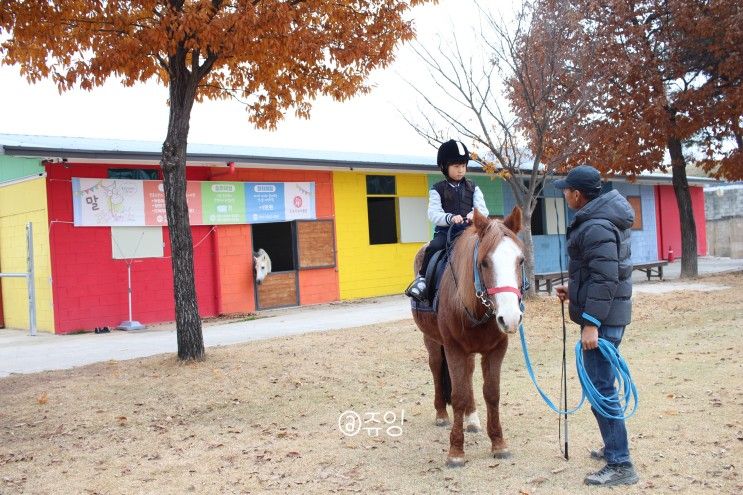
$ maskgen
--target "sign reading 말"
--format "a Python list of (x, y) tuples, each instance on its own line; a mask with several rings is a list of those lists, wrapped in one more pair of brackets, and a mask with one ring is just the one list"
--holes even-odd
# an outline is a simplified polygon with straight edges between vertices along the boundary
[[(186, 198), (189, 210), (190, 225), (211, 225), (277, 222), (316, 218), (314, 182), (263, 183), (245, 182), (192, 182), (187, 183)], [(164, 189), (161, 181), (109, 179), (72, 178), (74, 226), (150, 226), (167, 225)]]

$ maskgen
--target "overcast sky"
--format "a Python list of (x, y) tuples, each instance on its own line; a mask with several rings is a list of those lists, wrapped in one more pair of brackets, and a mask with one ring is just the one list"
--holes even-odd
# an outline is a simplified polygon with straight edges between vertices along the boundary
[[(387, 69), (375, 72), (371, 79), (375, 87), (371, 93), (342, 103), (323, 98), (315, 103), (310, 121), (288, 116), (274, 132), (256, 130), (248, 121), (244, 106), (236, 101), (205, 102), (196, 104), (192, 113), (189, 143), (221, 144), (411, 155), (431, 155), (434, 151), (399, 115), (398, 108), (410, 115), (415, 112), (415, 97), (401, 76), (425, 87), (427, 80), (422, 70), (416, 68), (417, 60), (408, 47), (398, 51), (397, 61)], [(154, 83), (127, 88), (112, 80), (105, 85), (88, 92), (77, 90), (59, 94), (55, 86), (47, 80), (30, 86), (20, 75), (17, 67), (0, 66), (0, 133), (163, 141), (167, 126), (167, 89)], [(417, 8), (413, 13), (419, 41), (425, 44), (433, 43), (438, 34), (447, 35), (455, 25), (458, 32), (478, 24), (476, 11), (469, 0), (440, 0), (438, 5)], [(510, 11), (512, 2), (499, 0), (488, 4), (500, 4)]]

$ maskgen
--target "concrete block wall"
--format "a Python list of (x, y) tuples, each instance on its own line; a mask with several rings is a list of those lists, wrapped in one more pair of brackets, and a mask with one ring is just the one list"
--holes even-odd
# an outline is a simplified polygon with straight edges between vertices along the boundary
[(730, 185), (705, 188), (705, 215), (707, 222), (707, 242), (710, 255), (735, 258), (743, 258), (743, 184)]

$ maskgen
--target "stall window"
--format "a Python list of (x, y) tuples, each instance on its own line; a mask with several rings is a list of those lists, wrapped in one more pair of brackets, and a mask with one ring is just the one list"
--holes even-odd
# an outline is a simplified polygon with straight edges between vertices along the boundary
[(546, 235), (545, 214), (545, 198), (539, 197), (537, 201), (536, 205), (532, 213), (531, 220), (531, 231), (532, 235)]
[(107, 174), (109, 179), (122, 179), (145, 180), (158, 180), (158, 171), (155, 169), (150, 169), (135, 168), (131, 169), (108, 169)]
[(265, 250), (271, 259), (272, 267), (272, 272), (278, 272), (295, 270), (296, 263), (295, 262), (294, 235), (292, 227), (292, 222), (277, 222), (275, 223), (265, 223), (253, 224), (251, 230), (252, 230), (253, 250), (256, 251), (261, 248)]
[(393, 244), (398, 242), (396, 182), (394, 176), (370, 175), (366, 177), (369, 240), (370, 244)]
[(634, 222), (632, 226), (632, 230), (643, 230), (642, 211), (642, 204), (640, 196), (629, 196), (626, 198), (634, 210), (635, 216)]
[(296, 221), (297, 250), (297, 256), (300, 269), (304, 268), (335, 267), (335, 251), (334, 226), (332, 220), (321, 220), (317, 221)]

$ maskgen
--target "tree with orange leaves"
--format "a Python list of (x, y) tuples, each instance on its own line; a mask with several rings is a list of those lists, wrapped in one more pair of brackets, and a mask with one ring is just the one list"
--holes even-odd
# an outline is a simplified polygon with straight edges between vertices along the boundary
[(274, 128), (290, 108), (300, 117), (309, 117), (312, 100), (319, 95), (329, 95), (339, 101), (368, 90), (365, 81), (371, 70), (390, 64), (397, 43), (413, 39), (413, 27), (404, 17), (411, 7), (433, 0), (342, 0), (338, 1), (274, 0), (77, 0), (4, 0), (0, 5), (0, 56), (5, 65), (19, 64), (21, 72), (31, 83), (47, 77), (55, 81), (61, 92), (77, 87), (90, 90), (112, 77), (120, 77), (126, 86), (155, 78), (168, 87), (170, 108), (167, 134), (163, 145), (161, 162), (171, 244), (179, 359), (203, 359), (204, 345), (194, 283), (193, 248), (186, 199), (186, 151), (191, 111), (195, 101), (237, 97), (247, 102), (250, 121), (258, 127)]
[[(583, 109), (577, 126), (565, 126), (548, 148), (558, 150), (581, 143), (568, 163), (589, 163), (603, 170), (633, 175), (663, 167), (665, 154), (670, 155), (670, 165), (681, 221), (682, 247), (681, 277), (692, 277), (698, 274), (696, 231), (686, 171), (686, 164), (694, 160), (694, 153), (684, 153), (684, 147), (696, 143), (695, 152), (711, 159), (726, 139), (740, 134), (740, 8), (734, 0), (668, 2), (608, 0), (538, 0), (536, 10), (548, 12), (579, 28), (583, 35), (575, 37), (576, 58), (569, 62), (581, 68), (570, 81), (591, 89), (595, 97)], [(581, 41), (592, 39), (591, 50), (582, 49)], [(551, 42), (544, 38), (543, 43), (548, 46)]]
[(679, 38), (682, 43), (680, 55), (685, 64), (704, 75), (705, 81), (691, 90), (698, 107), (696, 113), (703, 116), (706, 125), (692, 142), (694, 147), (702, 150), (703, 157), (696, 162), (712, 177), (727, 180), (743, 180), (743, 4), (734, 0), (718, 0), (714, 2), (705, 2), (704, 9), (699, 9), (695, 18), (683, 18)]

